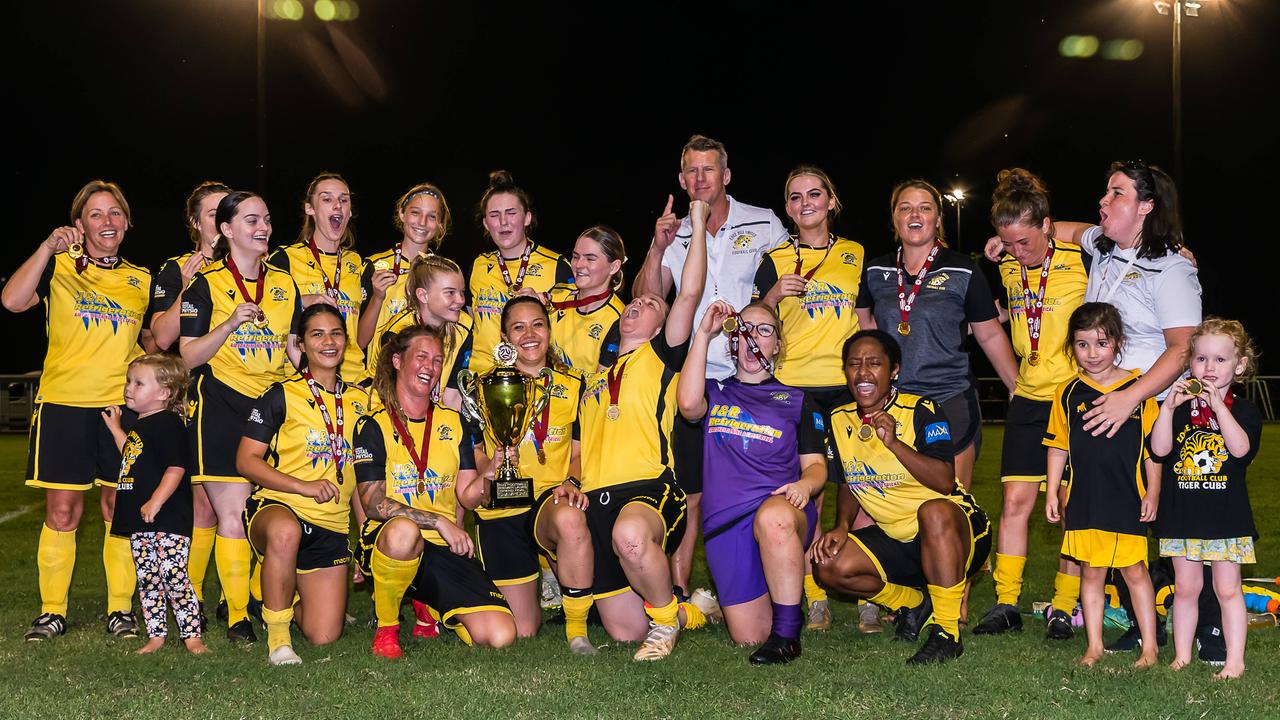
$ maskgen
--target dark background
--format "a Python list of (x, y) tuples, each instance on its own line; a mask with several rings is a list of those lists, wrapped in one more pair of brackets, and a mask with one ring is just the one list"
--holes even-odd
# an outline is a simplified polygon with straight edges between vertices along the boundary
[[(995, 173), (1016, 164), (1041, 173), (1053, 191), (1056, 217), (1094, 222), (1109, 162), (1137, 158), (1172, 169), (1171, 20), (1140, 0), (911, 3), (644, 4), (587, 6), (362, 0), (357, 21), (322, 24), (305, 0), (306, 19), (266, 23), (267, 147), (264, 194), (275, 216), (274, 245), (292, 242), (300, 222), (303, 186), (321, 169), (344, 173), (355, 194), (357, 248), (368, 255), (398, 240), (390, 220), (395, 197), (420, 179), (441, 185), (456, 220), (444, 251), (467, 267), (484, 245), (474, 209), (490, 169), (505, 167), (533, 194), (537, 241), (567, 252), (579, 231), (597, 222), (617, 226), (628, 243), (633, 276), (668, 192), (685, 205), (676, 181), (680, 146), (695, 131), (728, 144), (734, 197), (782, 212), (782, 182), (792, 165), (813, 161), (830, 171), (846, 208), (837, 229), (875, 254), (889, 250), (888, 193), (895, 181), (915, 176), (967, 190), (959, 248), (974, 252), (991, 232), (986, 217)], [(7, 174), (11, 177), (9, 255), (0, 270), (6, 277), (55, 226), (65, 224), (71, 197), (84, 182), (97, 176), (123, 184), (135, 216), (122, 253), (149, 268), (188, 249), (181, 204), (192, 186), (207, 177), (250, 189), (256, 185), (255, 16), (253, 0), (138, 1), (111, 3), (26, 3), (14, 9), (5, 50), (11, 81)], [(1275, 129), (1273, 43), (1278, 16), (1270, 0), (1208, 0), (1199, 18), (1186, 19), (1183, 35), (1185, 147), (1182, 199), (1188, 243), (1199, 257), (1206, 312), (1240, 318), (1264, 346), (1272, 347)], [(5, 337), (28, 338), (0, 356), (0, 372), (37, 369), (44, 349), (41, 310), (3, 315)], [(1073, 33), (1142, 40), (1144, 53), (1134, 62), (1062, 58), (1058, 42)], [(955, 240), (955, 208), (947, 207), (947, 231)]]

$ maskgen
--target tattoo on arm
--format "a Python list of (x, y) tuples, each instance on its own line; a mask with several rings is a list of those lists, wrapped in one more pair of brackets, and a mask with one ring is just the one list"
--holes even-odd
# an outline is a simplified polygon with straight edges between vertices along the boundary
[(360, 494), (368, 517), (373, 520), (384, 522), (394, 517), (404, 517), (414, 522), (422, 529), (435, 530), (440, 516), (434, 513), (415, 509), (387, 497), (385, 493), (385, 483), (379, 482), (361, 483)]

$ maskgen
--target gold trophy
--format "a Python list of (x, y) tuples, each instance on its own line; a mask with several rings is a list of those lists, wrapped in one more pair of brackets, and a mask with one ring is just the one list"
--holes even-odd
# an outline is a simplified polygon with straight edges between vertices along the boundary
[[(464, 369), (459, 374), (459, 387), (462, 398), (462, 415), (482, 428), (489, 448), (518, 447), (537, 416), (550, 400), (546, 387), (552, 371), (545, 367), (537, 377), (529, 377), (514, 367), (516, 348), (504, 342), (499, 344), (494, 353), (497, 365), (480, 375)], [(495, 508), (528, 507), (533, 503), (533, 479), (519, 477), (519, 469), (513, 457), (508, 454), (496, 470), (486, 507)]]

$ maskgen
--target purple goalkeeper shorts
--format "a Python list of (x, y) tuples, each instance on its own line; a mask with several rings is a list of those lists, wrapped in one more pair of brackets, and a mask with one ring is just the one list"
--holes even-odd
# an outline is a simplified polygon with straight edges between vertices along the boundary
[[(753, 528), (755, 513), (751, 512), (703, 539), (706, 559), (721, 606), (741, 604), (755, 599), (768, 593), (762, 563), (760, 549), (755, 537)], [(803, 548), (807, 549), (817, 526), (817, 508), (811, 501), (803, 510), (807, 523), (804, 538)]]

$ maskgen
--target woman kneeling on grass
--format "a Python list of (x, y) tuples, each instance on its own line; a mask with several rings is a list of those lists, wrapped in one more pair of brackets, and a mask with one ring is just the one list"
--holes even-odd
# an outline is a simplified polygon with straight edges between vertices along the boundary
[[(827, 437), (844, 473), (834, 528), (815, 540), (809, 551), (818, 581), (833, 590), (868, 599), (897, 613), (896, 639), (915, 642), (926, 620), (933, 616), (927, 641), (907, 663), (918, 664), (948, 661), (963, 654), (958, 625), (966, 580), (980, 569), (990, 552), (990, 527), (986, 515), (960, 485), (954, 470), (950, 427), (939, 406), (931, 399), (898, 391), (892, 384), (901, 366), (901, 349), (893, 338), (879, 329), (856, 332), (843, 346), (844, 372), (855, 401), (832, 411)], [(850, 531), (859, 507), (869, 515), (875, 524)]]

